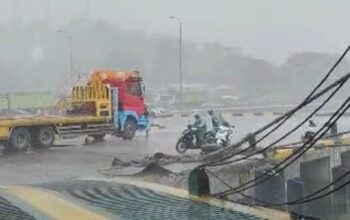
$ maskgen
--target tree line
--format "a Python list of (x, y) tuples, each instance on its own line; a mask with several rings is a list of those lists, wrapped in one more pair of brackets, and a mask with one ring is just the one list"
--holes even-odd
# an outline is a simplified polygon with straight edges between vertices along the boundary
[[(232, 47), (217, 43), (207, 43), (200, 45), (195, 42), (185, 40), (183, 48), (183, 62), (184, 82), (205, 84), (209, 86), (228, 85), (233, 87), (236, 94), (232, 95), (252, 97), (284, 97), (300, 97), (319, 81), (340, 55), (335, 54), (312, 52), (303, 52), (291, 54), (282, 65), (275, 65), (264, 59), (258, 59), (244, 53), (244, 48)], [(82, 19), (76, 19), (61, 28), (70, 33), (72, 37), (73, 66), (76, 71), (85, 73), (97, 68), (101, 68), (121, 70), (138, 70), (142, 72), (149, 87), (156, 89), (178, 83), (178, 39), (154, 34), (147, 34), (142, 31), (128, 31), (106, 21), (89, 21)], [(2, 84), (0, 88), (0, 93), (23, 91), (35, 91), (58, 90), (70, 73), (68, 37), (45, 23), (41, 22), (24, 23), (17, 21), (10, 24), (0, 24), (0, 80)], [(338, 69), (336, 74), (344, 73), (350, 68), (347, 59)]]

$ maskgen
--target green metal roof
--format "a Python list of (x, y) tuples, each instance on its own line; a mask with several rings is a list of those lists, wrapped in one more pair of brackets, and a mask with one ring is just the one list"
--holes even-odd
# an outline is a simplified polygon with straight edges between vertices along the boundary
[(20, 219), (35, 220), (56, 219), (63, 220), (70, 219), (103, 220), (107, 219), (120, 220), (162, 220), (166, 219), (173, 220), (252, 220), (275, 219), (281, 220), (290, 219), (285, 213), (259, 208), (247, 207), (236, 204), (209, 198), (190, 197), (187, 191), (162, 185), (126, 179), (122, 180), (114, 180), (84, 179), (82, 180), (77, 180), (33, 186), (2, 186), (0, 192), (0, 220), (5, 219)]
[(227, 220), (231, 219), (240, 220), (258, 220), (265, 219), (254, 215), (220, 207), (207, 203), (180, 197), (161, 192), (126, 184), (84, 181), (60, 185), (49, 186), (50, 189), (56, 190), (89, 206), (101, 209), (113, 216), (127, 220), (140, 220), (144, 219), (157, 220), (162, 220), (167, 219), (172, 220), (192, 220), (196, 219), (205, 220)]

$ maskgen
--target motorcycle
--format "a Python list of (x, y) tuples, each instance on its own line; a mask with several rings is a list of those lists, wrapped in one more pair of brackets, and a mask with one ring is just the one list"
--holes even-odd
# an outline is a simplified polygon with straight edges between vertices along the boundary
[(186, 129), (182, 132), (182, 136), (181, 136), (176, 144), (176, 148), (177, 152), (181, 153), (185, 153), (188, 149), (200, 149), (204, 145), (213, 145), (213, 144), (217, 145), (221, 147), (225, 147), (229, 145), (231, 140), (231, 137), (233, 133), (233, 129), (232, 131), (233, 126), (220, 126), (216, 132), (215, 133), (210, 131), (205, 133), (204, 136), (204, 143), (201, 145), (197, 144), (196, 137), (196, 129), (191, 126), (193, 125), (188, 125)]
[(317, 128), (317, 124), (313, 121), (315, 120), (309, 120), (308, 122), (308, 126), (307, 126), (305, 131), (303, 135), (302, 133), (301, 140), (304, 144), (305, 143), (312, 140), (314, 136), (316, 133)]
[(215, 138), (216, 144), (220, 145), (224, 147), (228, 146), (231, 142), (233, 131), (234, 126), (230, 126), (230, 125), (227, 126), (221, 125), (216, 133)]
[(196, 128), (195, 130), (192, 125), (188, 125), (186, 129), (182, 132), (182, 136), (179, 139), (176, 144), (176, 150), (180, 153), (184, 153), (188, 150), (186, 149), (199, 149), (199, 145), (198, 147), (195, 143), (196, 138), (195, 137)]

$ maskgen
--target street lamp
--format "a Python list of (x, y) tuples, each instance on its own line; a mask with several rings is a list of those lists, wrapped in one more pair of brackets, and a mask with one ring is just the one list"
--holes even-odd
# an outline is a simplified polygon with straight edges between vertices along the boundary
[(68, 32), (62, 29), (57, 29), (57, 32), (64, 34), (68, 37), (69, 41), (69, 45), (70, 61), (70, 72), (72, 73), (74, 69), (73, 63), (73, 59), (72, 44), (72, 35)]
[(170, 19), (175, 21), (178, 22), (179, 26), (179, 80), (180, 98), (180, 111), (182, 114), (183, 102), (183, 93), (182, 76), (182, 23), (180, 19), (174, 16), (170, 16)]

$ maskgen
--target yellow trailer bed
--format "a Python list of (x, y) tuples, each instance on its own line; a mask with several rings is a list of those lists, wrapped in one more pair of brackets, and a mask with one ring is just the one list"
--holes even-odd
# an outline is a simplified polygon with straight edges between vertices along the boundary
[(0, 119), (0, 127), (9, 126), (22, 126), (39, 125), (47, 123), (52, 124), (61, 124), (85, 122), (93, 122), (110, 121), (111, 119), (110, 117), (106, 117), (86, 116), (81, 115), (77, 116), (53, 116), (49, 115), (51, 116), (41, 116), (23, 117), (1, 118)]
[(12, 129), (18, 127), (26, 127), (31, 128), (29, 127), (46, 126), (54, 126), (58, 133), (59, 128), (65, 126), (74, 126), (85, 124), (95, 123), (102, 124), (111, 124), (111, 117), (82, 116), (33, 116), (31, 117), (18, 117), (6, 118), (0, 119), (0, 140), (8, 140)]
[(55, 136), (57, 135), (66, 138), (82, 135), (87, 135), (99, 139), (103, 138), (105, 134), (110, 134), (115, 133), (116, 129), (112, 114), (111, 88), (105, 85), (97, 85), (93, 86), (78, 86), (73, 88), (72, 93), (72, 97), (71, 110), (68, 110), (66, 115), (45, 115), (23, 116), (0, 118), (0, 142), (4, 143), (5, 147), (9, 148), (16, 151), (21, 151), (27, 149), (30, 145), (33, 147), (49, 147), (54, 144)]

